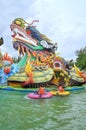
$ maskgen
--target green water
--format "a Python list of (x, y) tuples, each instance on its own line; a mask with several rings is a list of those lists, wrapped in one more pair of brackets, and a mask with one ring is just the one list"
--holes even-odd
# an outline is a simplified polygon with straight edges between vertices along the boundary
[(33, 99), (27, 99), (23, 97), (28, 93), (11, 91), (0, 90), (0, 130), (86, 130), (86, 89), (84, 90), (82, 90), (73, 92), (68, 96), (63, 97), (55, 96), (49, 99), (41, 99), (37, 100)]

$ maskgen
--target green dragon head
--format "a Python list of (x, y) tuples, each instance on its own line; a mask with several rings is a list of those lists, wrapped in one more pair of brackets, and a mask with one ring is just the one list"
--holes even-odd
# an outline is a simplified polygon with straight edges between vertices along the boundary
[(12, 23), (10, 26), (11, 30), (13, 33), (12, 38), (13, 36), (13, 47), (18, 50), (19, 50), (20, 54), (25, 53), (27, 53), (27, 50), (43, 51), (45, 51), (54, 52), (57, 48), (57, 43), (54, 43), (44, 35), (39, 32), (33, 24), (35, 22), (39, 22), (36, 20), (32, 21), (32, 23), (31, 24), (27, 23), (24, 19), (20, 18), (16, 18)]

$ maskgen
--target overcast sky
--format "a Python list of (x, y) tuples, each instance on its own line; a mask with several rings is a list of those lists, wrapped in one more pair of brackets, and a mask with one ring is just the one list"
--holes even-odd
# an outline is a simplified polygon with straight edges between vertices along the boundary
[(18, 0), (20, 1), (14, 0), (7, 0), (9, 1), (4, 0), (0, 0), (0, 37), (3, 37), (4, 39), (4, 45), (0, 46), (0, 50), (4, 52), (3, 53), (7, 52), (10, 54), (8, 55), (14, 56), (16, 55), (16, 51), (12, 46), (12, 40), (11, 35), (12, 33), (10, 29), (10, 25), (12, 21), (16, 18), (22, 18), (29, 22), (36, 19), (37, 20), (39, 20), (39, 23), (36, 23), (37, 28), (41, 33), (46, 35), (48, 37), (53, 41), (58, 43), (58, 47), (57, 52), (60, 52), (59, 55), (60, 56), (64, 57), (66, 59), (74, 59), (76, 58), (75, 51), (85, 47), (86, 45), (86, 0)]

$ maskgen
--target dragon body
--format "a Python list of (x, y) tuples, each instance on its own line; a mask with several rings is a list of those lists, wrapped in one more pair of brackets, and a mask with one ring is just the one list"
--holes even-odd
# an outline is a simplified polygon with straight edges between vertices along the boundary
[[(34, 26), (34, 22), (39, 22), (36, 20), (32, 21), (32, 23), (31, 24), (27, 23), (24, 19), (20, 18), (18, 18), (14, 20), (10, 26), (12, 33), (13, 31), (12, 39), (13, 37), (12, 43), (13, 41), (13, 46), (17, 51), (18, 49), (19, 54), (23, 55), (27, 55), (27, 58), (25, 66), (24, 71), (27, 75), (28, 76), (28, 80), (24, 81), (23, 84), (34, 84), (36, 81), (38, 84), (37, 79), (38, 76), (39, 79), (40, 75), (41, 75), (42, 78), (40, 79), (39, 83), (44, 82), (48, 82), (52, 79), (54, 75), (54, 70), (53, 70), (55, 63), (54, 65), (54, 60), (56, 64), (56, 56), (55, 52), (57, 49), (57, 43), (52, 42), (52, 41), (43, 34), (40, 33), (36, 28), (36, 26)], [(45, 73), (46, 71), (46, 75)], [(35, 78), (36, 76), (36, 79)], [(43, 79), (44, 78), (46, 79)]]
[[(34, 22), (38, 22), (38, 20), (35, 20), (30, 23), (27, 23), (24, 19), (20, 18), (16, 18), (12, 23), (10, 26), (12, 33), (13, 31), (12, 37), (12, 41), (14, 49), (18, 50), (19, 54), (22, 55), (23, 55), (23, 57), (22, 61), (20, 61), (18, 65), (19, 65), (21, 71), (13, 76), (9, 77), (8, 79), (8, 83), (11, 87), (14, 84), (25, 87), (25, 86), (29, 86), (33, 85), (33, 86), (43, 83), (41, 84), (52, 82), (50, 83), (58, 84), (60, 83), (64, 85), (68, 85), (69, 81), (69, 76), (67, 71), (66, 70), (63, 60), (59, 57), (57, 56), (55, 52), (57, 49), (58, 48), (57, 43), (52, 42), (52, 41), (43, 34), (41, 34), (37, 29), (35, 25), (34, 27)], [(20, 63), (22, 62), (22, 66)], [(25, 54), (25, 59), (24, 57)], [(19, 84), (16, 84), (17, 83)]]
[(55, 55), (55, 51), (57, 48), (57, 43), (54, 43), (48, 38), (44, 35), (39, 32), (33, 24), (34, 22), (38, 22), (36, 20), (32, 21), (32, 23), (30, 24), (26, 22), (22, 19), (20, 18), (18, 18), (14, 20), (10, 26), (11, 30), (13, 33), (12, 38), (13, 36), (13, 47), (17, 50), (18, 50), (20, 54), (25, 55), (23, 54), (28, 54), (28, 58), (30, 62), (30, 64), (36, 68), (42, 68), (42, 69), (48, 66), (52, 62), (53, 64), (53, 60)]

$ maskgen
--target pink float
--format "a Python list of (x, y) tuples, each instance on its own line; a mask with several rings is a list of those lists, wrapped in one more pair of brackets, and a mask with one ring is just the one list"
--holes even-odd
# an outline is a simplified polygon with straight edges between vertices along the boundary
[(36, 93), (32, 92), (34, 93), (30, 93), (26, 96), (29, 98), (36, 99), (42, 99), (49, 98), (53, 96), (50, 92), (45, 92), (44, 94), (40, 95)]

